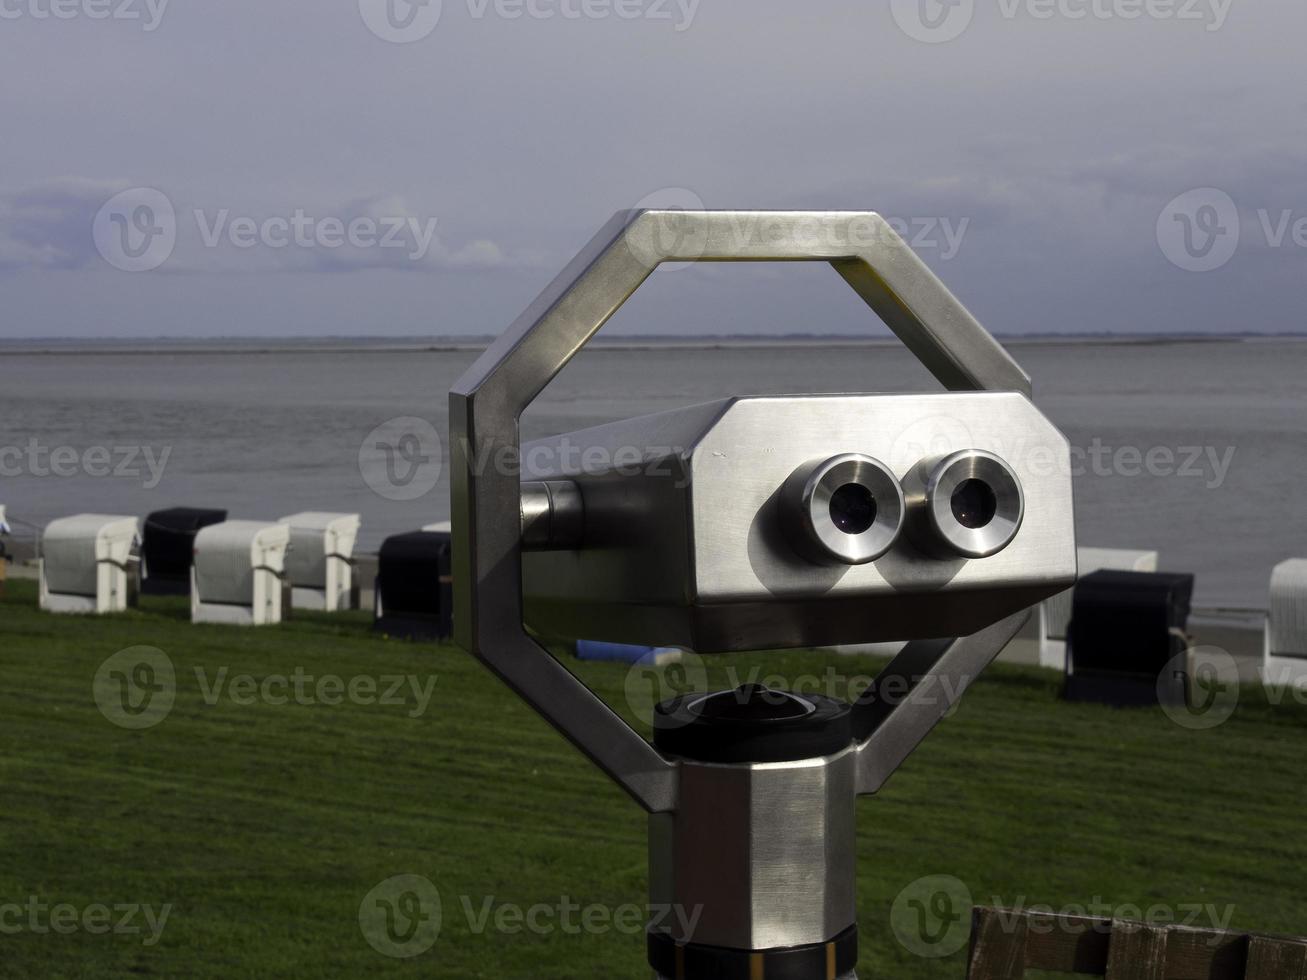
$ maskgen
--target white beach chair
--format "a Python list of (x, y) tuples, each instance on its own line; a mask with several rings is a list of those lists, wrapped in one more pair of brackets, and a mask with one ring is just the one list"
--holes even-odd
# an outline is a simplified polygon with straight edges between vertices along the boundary
[[(1038, 616), (1039, 662), (1041, 666), (1064, 670), (1066, 659), (1066, 642), (1072, 611), (1074, 588), (1053, 596), (1041, 603)], [(1157, 551), (1087, 547), (1078, 547), (1077, 552), (1078, 576), (1083, 577), (1099, 570), (1154, 572), (1158, 570), (1159, 555)]]
[(135, 570), (132, 566), (134, 550), (139, 542), (139, 525), (136, 517), (93, 514), (81, 514), (52, 521), (45, 529), (42, 538), (42, 556), (39, 566), (39, 605), (42, 610), (57, 613), (84, 613), (99, 614), (122, 611), (135, 601)]
[(236, 520), (211, 525), (200, 529), (194, 540), (195, 551), (191, 574), (192, 621), (241, 625), (265, 625), (280, 622), (283, 614), (283, 577), (291, 532), (287, 524)]
[(280, 523), (290, 527), (290, 550), (286, 560), (286, 573), (291, 585), (292, 607), (329, 612), (351, 608), (352, 570), (351, 560), (360, 525), (360, 515), (320, 512), (302, 512), (281, 518)]
[(1292, 559), (1282, 563), (1273, 570), (1270, 587), (1270, 603), (1264, 642), (1263, 680), (1266, 685), (1281, 686), (1285, 685), (1302, 686), (1307, 685), (1307, 559)]

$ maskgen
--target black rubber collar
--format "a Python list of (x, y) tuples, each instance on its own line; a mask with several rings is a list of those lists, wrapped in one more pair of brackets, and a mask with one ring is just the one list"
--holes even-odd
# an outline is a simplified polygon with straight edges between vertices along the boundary
[(781, 762), (835, 755), (853, 741), (851, 709), (846, 702), (818, 695), (798, 695), (748, 683), (733, 691), (683, 695), (657, 705), (654, 721), (654, 744), (660, 751), (699, 761), (728, 764)]
[(665, 934), (652, 931), (648, 935), (648, 956), (650, 965), (657, 974), (670, 980), (821, 980), (834, 980), (856, 970), (858, 955), (858, 936), (856, 926), (852, 926), (831, 941), (816, 945), (756, 951), (746, 951), (691, 944), (679, 944)]

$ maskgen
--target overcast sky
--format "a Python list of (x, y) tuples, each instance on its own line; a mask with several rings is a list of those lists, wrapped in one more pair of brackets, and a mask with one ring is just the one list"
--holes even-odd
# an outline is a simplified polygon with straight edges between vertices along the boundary
[[(1005, 333), (1076, 331), (1302, 331), (1307, 260), (1307, 5), (1300, 0), (787, 0), (429, 0), (421, 7), (394, 0), (0, 0), (0, 337), (489, 334), (503, 329), (614, 211), (639, 205), (874, 210), (899, 221), (929, 263), (990, 330)], [(614, 333), (843, 333), (868, 328), (870, 315), (828, 267), (700, 267), (659, 272), (615, 318)]]

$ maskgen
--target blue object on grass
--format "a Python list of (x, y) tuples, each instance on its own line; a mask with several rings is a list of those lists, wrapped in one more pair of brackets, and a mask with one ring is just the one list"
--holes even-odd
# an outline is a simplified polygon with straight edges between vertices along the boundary
[(675, 648), (659, 648), (600, 641), (578, 640), (576, 644), (576, 654), (579, 660), (596, 661), (613, 661), (631, 664), (655, 663), (666, 654), (679, 653)]

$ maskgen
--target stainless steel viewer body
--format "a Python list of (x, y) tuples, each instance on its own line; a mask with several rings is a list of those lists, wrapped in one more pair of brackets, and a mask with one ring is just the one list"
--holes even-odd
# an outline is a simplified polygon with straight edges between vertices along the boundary
[[(533, 551), (523, 557), (526, 622), (544, 632), (718, 652), (964, 635), (1036, 603), (1076, 573), (1067, 468), (1048, 465), (1069, 452), (1065, 439), (1022, 394), (1004, 393), (739, 398), (599, 427), (524, 446), (525, 480), (573, 482), (583, 507), (582, 537), (573, 549)], [(875, 561), (814, 560), (791, 540), (805, 531), (791, 524), (824, 524), (831, 535), (851, 539), (828, 516), (795, 514), (783, 498), (786, 481), (809, 462), (836, 458), (851, 448), (880, 461), (904, 489), (908, 520), (923, 525), (918, 534), (900, 533)], [(930, 534), (924, 500), (928, 475), (915, 473), (923, 458), (975, 451), (1007, 454), (1024, 496), (1022, 528), (1005, 549), (980, 561), (949, 550), (949, 540)]]
[[(1030, 400), (1030, 380), (880, 217), (868, 212), (645, 212), (618, 214), (457, 384), (450, 395), (456, 637), (652, 813), (650, 880), (655, 901), (703, 911), (691, 935), (656, 923), (650, 933), (650, 961), (660, 975), (681, 980), (706, 976), (851, 977), (856, 963), (854, 799), (876, 792), (1024, 622), (1031, 606), (1075, 581), (1075, 552), (1067, 443)], [(953, 394), (736, 398), (520, 445), (517, 420), (528, 405), (661, 261), (828, 261)], [(910, 641), (857, 704), (756, 689), (675, 699), (659, 706), (654, 746), (634, 731), (531, 637), (533, 631), (689, 647), (705, 652), (886, 640)]]

